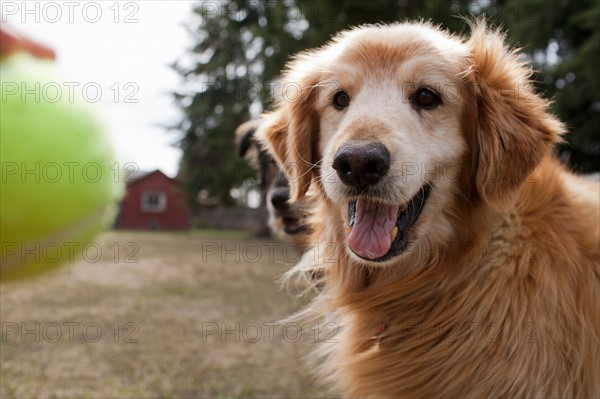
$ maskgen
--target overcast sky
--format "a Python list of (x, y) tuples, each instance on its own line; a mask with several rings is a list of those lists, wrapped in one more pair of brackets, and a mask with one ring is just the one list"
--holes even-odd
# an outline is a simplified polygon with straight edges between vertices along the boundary
[[(54, 48), (57, 53), (57, 66), (60, 78), (67, 82), (77, 82), (76, 90), (82, 91), (83, 87), (88, 88), (84, 96), (91, 101), (98, 100), (95, 106), (107, 125), (120, 162), (134, 162), (142, 170), (160, 169), (170, 176), (175, 176), (181, 152), (172, 145), (178, 137), (176, 132), (168, 132), (162, 126), (175, 124), (181, 117), (169, 94), (182, 85), (180, 77), (168, 67), (192, 45), (184, 24), (189, 22), (193, 1), (61, 1), (6, 1), (1, 3), (0, 13), (3, 22), (7, 22), (23, 33)], [(64, 86), (66, 96), (69, 86)]]

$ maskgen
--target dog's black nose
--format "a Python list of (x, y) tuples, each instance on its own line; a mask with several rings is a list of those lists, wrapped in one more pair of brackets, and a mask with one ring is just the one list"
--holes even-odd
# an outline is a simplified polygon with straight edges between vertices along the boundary
[(272, 192), (271, 191), (270, 200), (274, 208), (278, 210), (284, 210), (288, 207), (289, 193), (289, 189), (279, 189)]
[(390, 165), (390, 153), (382, 143), (377, 141), (354, 140), (346, 143), (339, 147), (334, 158), (332, 167), (336, 170), (339, 177), (345, 184), (361, 188), (363, 188), (374, 185), (389, 171)]

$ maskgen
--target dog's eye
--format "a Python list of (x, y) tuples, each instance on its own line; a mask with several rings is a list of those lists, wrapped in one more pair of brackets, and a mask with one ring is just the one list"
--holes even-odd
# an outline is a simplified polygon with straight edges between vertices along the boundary
[(440, 98), (436, 93), (429, 89), (425, 88), (421, 88), (414, 94), (413, 98), (413, 102), (416, 107), (420, 109), (425, 109), (429, 110), (434, 108), (438, 106), (441, 102)]
[(335, 94), (335, 95), (333, 99), (333, 104), (336, 109), (340, 110), (344, 109), (348, 107), (350, 103), (350, 98), (349, 96), (346, 92), (340, 91)]

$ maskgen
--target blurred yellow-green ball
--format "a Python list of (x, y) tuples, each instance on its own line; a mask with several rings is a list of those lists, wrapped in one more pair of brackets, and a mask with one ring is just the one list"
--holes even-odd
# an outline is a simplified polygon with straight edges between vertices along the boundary
[(103, 129), (87, 103), (54, 76), (53, 63), (18, 54), (2, 60), (0, 64), (1, 99), (0, 114), (0, 151), (2, 174), (0, 197), (0, 253), (1, 259), (0, 280), (4, 282), (40, 274), (77, 259), (90, 244), (96, 235), (112, 223), (116, 209), (116, 203), (122, 196), (123, 188), (118, 179), (118, 170), (110, 143)]

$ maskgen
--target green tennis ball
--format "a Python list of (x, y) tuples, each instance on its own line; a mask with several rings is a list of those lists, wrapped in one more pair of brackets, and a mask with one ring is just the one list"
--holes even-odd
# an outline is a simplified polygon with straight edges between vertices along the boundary
[(53, 78), (53, 63), (19, 54), (0, 61), (1, 102), (0, 113), (0, 159), (2, 171), (0, 197), (0, 254), (1, 258), (0, 281), (14, 280), (39, 274), (75, 260), (89, 249), (92, 239), (113, 221), (117, 202), (122, 196), (123, 188), (119, 181), (112, 148), (106, 135), (86, 102), (69, 92), (63, 81)]

